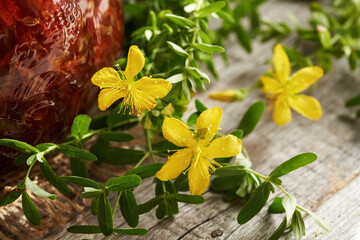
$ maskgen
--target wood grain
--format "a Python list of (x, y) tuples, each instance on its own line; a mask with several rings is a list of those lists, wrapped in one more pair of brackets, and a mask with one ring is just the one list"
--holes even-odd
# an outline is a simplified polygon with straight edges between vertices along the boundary
[[(307, 232), (306, 239), (360, 239), (360, 214), (358, 202), (360, 198), (360, 166), (359, 162), (360, 150), (360, 121), (354, 119), (352, 111), (344, 107), (344, 101), (360, 91), (360, 78), (359, 70), (355, 73), (349, 73), (346, 61), (335, 62), (332, 71), (320, 80), (316, 89), (312, 94), (322, 103), (324, 116), (317, 122), (312, 122), (293, 112), (293, 121), (284, 127), (276, 127), (271, 120), (271, 112), (266, 112), (255, 131), (247, 138), (243, 142), (251, 157), (254, 169), (265, 174), (287, 159), (304, 152), (315, 152), (318, 156), (318, 161), (283, 177), (284, 187), (287, 191), (295, 195), (299, 204), (312, 210), (332, 225), (334, 231), (326, 234), (309, 216), (305, 217)], [(149, 228), (149, 234), (142, 237), (131, 237), (125, 236), (121, 239), (267, 239), (282, 221), (282, 215), (268, 215), (265, 207), (261, 213), (245, 225), (239, 225), (235, 219), (245, 201), (224, 202), (221, 195), (209, 191), (204, 194), (207, 203), (200, 205), (192, 205), (180, 204), (180, 213), (173, 217), (166, 218), (161, 221), (157, 220), (153, 211), (140, 217), (139, 227)], [(221, 126), (226, 133), (235, 129), (239, 121), (249, 105), (263, 97), (260, 91), (252, 93), (244, 102), (231, 104), (209, 100), (206, 94), (228, 88), (249, 87), (269, 68), (263, 63), (272, 57), (272, 44), (254, 43), (252, 55), (247, 55), (237, 44), (234, 38), (227, 43), (231, 66), (225, 66), (221, 59), (217, 58), (217, 69), (219, 70), (220, 80), (209, 85), (207, 93), (199, 93), (195, 96), (204, 102), (208, 107), (221, 106), (225, 112)], [(19, 232), (15, 239), (37, 238), (65, 240), (87, 238), (101, 239), (100, 234), (94, 237), (87, 235), (76, 236), (66, 232), (67, 227), (78, 224), (96, 224), (97, 219), (91, 215), (85, 203), (77, 203), (78, 208), (71, 217), (67, 213), (66, 224), (58, 228), (55, 224), (48, 226), (48, 231), (39, 236), (34, 232), (27, 233)], [(262, 13), (272, 19), (285, 20), (287, 12), (292, 12), (302, 21), (308, 18), (307, 1), (287, 1), (279, 0), (266, 3), (261, 9)], [(148, 179), (135, 192), (138, 203), (142, 203), (154, 196), (154, 187)], [(103, 173), (99, 174), (99, 166), (90, 165), (91, 173), (103, 180), (123, 169), (105, 166), (101, 166)], [(121, 216), (115, 220), (116, 227), (128, 228)], [(4, 228), (0, 228), (0, 239), (10, 239), (9, 234)], [(195, 109), (193, 101), (185, 118)], [(284, 239), (293, 239), (292, 233), (285, 235)], [(85, 207), (81, 216), (75, 213)], [(282, 194), (278, 190), (271, 198)], [(114, 194), (111, 198), (113, 205), (116, 197)], [(80, 201), (75, 197), (73, 201)]]

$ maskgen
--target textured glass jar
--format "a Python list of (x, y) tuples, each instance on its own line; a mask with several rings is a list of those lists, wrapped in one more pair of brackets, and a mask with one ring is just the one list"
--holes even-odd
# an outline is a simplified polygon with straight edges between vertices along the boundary
[[(27, 142), (34, 145), (42, 142), (53, 141), (65, 132), (78, 112), (95, 99), (94, 89), (90, 91), (91, 85), (90, 79), (93, 73), (102, 67), (111, 65), (119, 56), (124, 28), (123, 15), (123, 8), (121, 0), (1, 0), (0, 11), (0, 138), (12, 138)], [(14, 157), (15, 152), (5, 148), (0, 148), (0, 169), (11, 163), (5, 158)]]

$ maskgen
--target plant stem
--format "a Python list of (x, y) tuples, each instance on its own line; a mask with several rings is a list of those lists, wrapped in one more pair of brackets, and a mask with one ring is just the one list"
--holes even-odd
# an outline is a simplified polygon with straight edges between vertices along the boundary
[(157, 161), (155, 157), (153, 152), (151, 143), (149, 134), (149, 130), (145, 129), (144, 131), (145, 133), (146, 145), (147, 143), (148, 150), (152, 159), (154, 163), (157, 163)]
[(134, 168), (135, 168), (139, 167), (144, 160), (150, 155), (150, 152), (147, 152), (141, 160), (136, 164)]
[(114, 237), (119, 240), (121, 239), (114, 233), (113, 232)]
[(112, 214), (112, 218), (114, 218), (115, 213), (118, 206), (118, 202), (119, 203), (122, 192), (121, 191), (118, 193), (118, 197), (115, 204)]

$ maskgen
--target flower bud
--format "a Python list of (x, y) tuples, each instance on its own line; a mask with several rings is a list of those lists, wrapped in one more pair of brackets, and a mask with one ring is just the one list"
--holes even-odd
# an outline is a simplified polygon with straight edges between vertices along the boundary
[(222, 91), (213, 93), (209, 95), (210, 98), (215, 100), (232, 102), (235, 101), (241, 101), (248, 95), (249, 91), (248, 89), (229, 89)]

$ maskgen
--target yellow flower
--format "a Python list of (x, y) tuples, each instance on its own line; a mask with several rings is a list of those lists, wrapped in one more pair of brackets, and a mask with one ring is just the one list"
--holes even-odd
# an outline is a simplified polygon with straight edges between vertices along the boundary
[(291, 76), (291, 68), (289, 59), (287, 55), (280, 44), (277, 44), (274, 49), (273, 64), (274, 71), (273, 73), (273, 77), (265, 76), (265, 75), (259, 78), (263, 85), (263, 92), (268, 96), (272, 103), (273, 113), (273, 121), (278, 125), (284, 125), (291, 121), (291, 109), (312, 120), (318, 120), (322, 115), (322, 111), (320, 103), (314, 97), (298, 94), (306, 89), (323, 76), (323, 70), (319, 67), (313, 66), (300, 69)]
[(112, 105), (116, 101), (121, 98), (124, 98), (122, 103), (121, 110), (124, 106), (125, 109), (129, 108), (131, 114), (137, 112), (139, 113), (144, 110), (150, 110), (155, 108), (157, 104), (156, 99), (165, 97), (170, 91), (172, 86), (170, 82), (162, 79), (154, 79), (150, 77), (144, 77), (137, 81), (135, 81), (135, 77), (143, 68), (145, 63), (145, 59), (143, 54), (137, 46), (133, 45), (129, 49), (127, 65), (124, 72), (120, 71), (118, 72), (112, 68), (106, 67), (95, 73), (91, 80), (93, 84), (98, 86), (102, 89), (99, 94), (98, 101), (99, 109), (104, 111)]
[(171, 156), (161, 169), (157, 172), (156, 177), (163, 181), (167, 181), (175, 178), (185, 170), (190, 165), (188, 174), (190, 191), (192, 195), (200, 195), (206, 190), (209, 184), (210, 178), (209, 170), (214, 172), (215, 168), (213, 165), (222, 166), (212, 159), (214, 158), (229, 157), (237, 155), (241, 152), (241, 140), (233, 135), (222, 136), (214, 140), (213, 139), (219, 127), (222, 116), (222, 109), (218, 107), (205, 110), (197, 119), (195, 132), (191, 131), (182, 121), (174, 118), (165, 118), (162, 128), (164, 137), (169, 141), (180, 147), (186, 148), (179, 150)]

